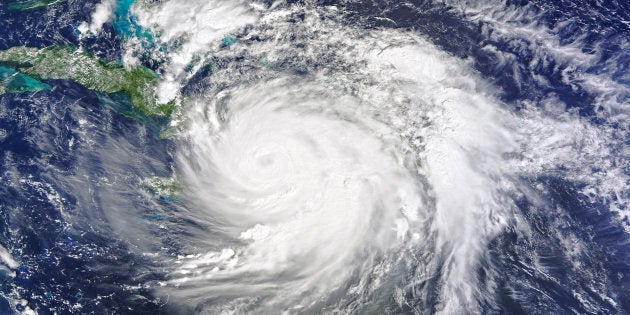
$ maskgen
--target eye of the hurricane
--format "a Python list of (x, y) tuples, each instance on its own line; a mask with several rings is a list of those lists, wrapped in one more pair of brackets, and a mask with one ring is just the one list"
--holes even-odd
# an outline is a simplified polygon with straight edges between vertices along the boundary
[[(222, 238), (209, 241), (207, 252), (182, 260), (179, 269), (174, 272), (171, 283), (182, 287), (177, 292), (196, 291), (201, 298), (219, 298), (245, 291), (255, 300), (263, 298), (268, 307), (294, 307), (317, 301), (346, 281), (360, 269), (375, 269), (388, 250), (398, 248), (413, 238), (408, 235), (409, 226), (416, 223), (421, 201), (412, 172), (402, 164), (403, 156), (393, 132), (367, 114), (353, 120), (344, 119), (344, 112), (360, 114), (352, 100), (336, 107), (335, 112), (331, 111), (328, 100), (293, 100), (288, 97), (277, 97), (265, 102), (251, 102), (255, 91), (237, 91), (229, 104), (228, 119), (217, 119), (215, 106), (199, 105), (191, 118), (193, 127), (187, 142), (190, 146), (179, 160), (182, 177), (192, 189), (188, 197), (196, 212), (204, 214), (213, 229), (224, 231)], [(208, 119), (200, 119), (199, 111), (210, 113)], [(211, 128), (211, 121), (224, 121)]]
[(276, 158), (274, 154), (272, 153), (268, 153), (257, 157), (258, 166), (262, 167), (264, 169), (270, 167), (275, 166)]
[(246, 143), (254, 148), (245, 152), (242, 156), (238, 158), (236, 167), (241, 171), (243, 175), (251, 179), (251, 184), (257, 186), (252, 189), (258, 189), (263, 188), (275, 182), (281, 182), (287, 180), (289, 173), (293, 171), (294, 167), (291, 157), (281, 144), (269, 143)]

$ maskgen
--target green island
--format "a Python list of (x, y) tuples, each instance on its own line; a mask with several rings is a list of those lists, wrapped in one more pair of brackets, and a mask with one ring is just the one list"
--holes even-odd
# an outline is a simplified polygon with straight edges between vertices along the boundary
[(60, 79), (70, 79), (92, 90), (112, 94), (120, 94), (128, 96), (134, 111), (143, 116), (150, 116), (169, 117), (175, 108), (175, 101), (159, 104), (155, 92), (158, 80), (157, 74), (146, 67), (138, 66), (129, 70), (125, 69), (120, 62), (107, 62), (89, 53), (70, 46), (51, 46), (44, 48), (23, 47), (19, 46), (0, 51), (0, 94), (25, 92), (51, 88), (39, 80)]
[(9, 4), (8, 8), (11, 10), (32, 10), (42, 8), (59, 2), (63, 0), (29, 0), (27, 1), (15, 1)]
[(0, 66), (0, 94), (9, 93), (19, 93), (29, 91), (33, 91), (46, 90), (51, 88), (50, 86), (25, 74), (17, 72), (13, 69), (8, 67)]
[(177, 182), (174, 178), (160, 177), (153, 177), (141, 181), (139, 184), (149, 190), (152, 194), (156, 196), (160, 199), (166, 201), (175, 201), (182, 190), (182, 187)]

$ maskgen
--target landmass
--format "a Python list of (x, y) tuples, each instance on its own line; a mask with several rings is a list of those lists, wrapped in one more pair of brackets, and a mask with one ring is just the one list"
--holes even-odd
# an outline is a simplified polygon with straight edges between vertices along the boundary
[(32, 0), (28, 1), (17, 1), (9, 4), (8, 7), (11, 10), (32, 10), (42, 8), (56, 3), (61, 1), (63, 0)]
[(174, 101), (162, 104), (158, 103), (155, 91), (158, 80), (157, 74), (146, 67), (138, 66), (128, 70), (119, 62), (111, 62), (105, 61), (89, 53), (70, 46), (51, 46), (44, 48), (25, 47), (19, 46), (0, 51), (0, 94), (49, 89), (49, 85), (40, 81), (54, 79), (70, 79), (94, 91), (110, 93), (122, 93), (128, 96), (134, 110), (146, 116), (170, 116), (176, 106)]

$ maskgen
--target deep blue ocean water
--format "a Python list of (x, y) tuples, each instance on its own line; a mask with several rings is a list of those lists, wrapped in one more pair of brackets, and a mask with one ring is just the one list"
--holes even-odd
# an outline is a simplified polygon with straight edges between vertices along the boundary
[[(0, 274), (0, 288), (4, 294), (23, 297), (40, 314), (156, 314), (169, 312), (164, 300), (137, 286), (150, 280), (161, 280), (162, 275), (151, 273), (151, 259), (138, 254), (131, 244), (111, 233), (108, 222), (114, 219), (110, 209), (141, 208), (147, 214), (129, 227), (153, 224), (169, 211), (176, 211), (168, 200), (156, 200), (149, 195), (138, 195), (125, 178), (129, 173), (138, 177), (171, 176), (170, 140), (157, 140), (155, 130), (121, 114), (103, 100), (109, 96), (98, 94), (67, 80), (48, 80), (50, 90), (0, 95), (0, 241), (20, 264), (14, 278), (7, 272)], [(498, 283), (496, 303), (483, 305), (483, 313), (519, 314), (578, 313), (619, 314), (630, 313), (630, 237), (609, 209), (611, 200), (586, 197), (580, 193), (580, 183), (567, 180), (561, 174), (551, 172), (547, 176), (523, 179), (532, 184), (546, 187), (546, 207), (541, 207), (524, 196), (516, 197), (519, 208), (533, 230), (527, 239), (515, 231), (506, 230), (489, 244), (490, 259), (482, 261), (479, 271), (480, 280)], [(502, 91), (501, 99), (517, 113), (525, 100), (542, 106), (546, 96), (551, 94), (594, 124), (614, 129), (620, 143), (630, 146), (630, 139), (623, 121), (607, 121), (596, 114), (600, 109), (593, 105), (598, 95), (563, 80), (561, 74), (568, 65), (549, 56), (541, 56), (526, 44), (527, 38), (493, 37), (483, 21), (474, 22), (464, 19), (458, 11), (438, 1), (327, 1), (317, 1), (322, 5), (339, 5), (347, 16), (347, 23), (365, 28), (381, 27), (411, 29), (428, 37), (434, 44), (458, 57), (472, 60), (473, 68)], [(507, 1), (512, 7), (536, 11), (540, 23), (553, 30), (560, 42), (572, 42), (579, 38), (582, 52), (598, 51), (596, 61), (584, 71), (595, 74), (606, 72), (619, 84), (630, 90), (630, 2), (622, 1)], [(0, 50), (15, 46), (82, 45), (86, 49), (107, 60), (119, 60), (122, 54), (121, 37), (136, 36), (151, 40), (151, 34), (132, 26), (124, 5), (118, 8), (119, 19), (107, 24), (97, 38), (78, 39), (77, 22), (89, 19), (97, 1), (63, 1), (42, 9), (19, 11), (7, 9), (8, 0), (0, 3)], [(565, 252), (561, 238), (569, 233), (588, 246), (579, 258), (580, 268), (573, 267), (575, 257)], [(574, 292), (577, 287), (587, 292), (594, 287), (614, 298), (609, 300), (592, 291), (590, 298), (593, 308), (587, 310)], [(26, 308), (0, 296), (0, 314), (12, 314)], [(502, 279), (486, 279), (485, 265), (502, 271)], [(543, 261), (550, 275), (531, 268), (535, 260)], [(627, 104), (630, 91), (616, 97)], [(169, 236), (170, 231), (159, 236), (168, 247)], [(624, 146), (612, 150), (623, 157)], [(79, 220), (67, 222), (68, 213)], [(511, 62), (502, 62), (505, 55), (511, 55)], [(120, 182), (108, 182), (118, 174)], [(630, 198), (629, 191), (617, 198)], [(431, 288), (426, 282), (419, 290)]]

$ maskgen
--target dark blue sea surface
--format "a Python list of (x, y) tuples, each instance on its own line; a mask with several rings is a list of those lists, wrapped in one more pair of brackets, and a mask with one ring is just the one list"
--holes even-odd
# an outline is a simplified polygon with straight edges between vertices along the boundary
[(47, 7), (29, 10), (22, 10), (10, 9), (10, 4), (21, 1), (6, 1), (0, 2), (0, 27), (2, 31), (0, 38), (0, 49), (5, 49), (16, 46), (43, 47), (54, 45), (82, 45), (89, 51), (108, 60), (121, 60), (121, 41), (117, 38), (114, 29), (110, 23), (104, 26), (104, 30), (98, 38), (88, 38), (80, 39), (79, 24), (83, 21), (89, 21), (91, 13), (93, 12), (98, 1), (58, 1)]
[[(117, 203), (124, 203), (123, 208), (156, 207), (148, 201), (131, 193), (137, 183), (130, 180), (128, 174), (168, 174), (169, 157), (165, 151), (169, 141), (158, 141), (144, 126), (101, 105), (94, 93), (70, 81), (54, 81), (53, 90), (32, 93), (6, 94), (0, 97), (0, 123), (3, 133), (0, 143), (2, 149), (0, 203), (2, 239), (21, 263), (14, 278), (2, 275), (2, 290), (27, 297), (31, 306), (37, 307), (39, 314), (101, 313), (105, 310), (118, 313), (155, 313), (159, 308), (155, 301), (125, 287), (134, 286), (143, 278), (153, 277), (143, 268), (144, 260), (137, 256), (125, 241), (113, 234), (107, 223), (116, 215), (110, 209), (121, 209)], [(4, 299), (2, 313), (12, 313), (10, 303)], [(82, 219), (68, 222), (67, 217)], [(121, 179), (116, 182), (108, 181), (117, 177)]]
[[(162, 280), (164, 275), (154, 274), (155, 261), (138, 251), (136, 245), (115, 232), (122, 226), (131, 229), (153, 226), (176, 208), (171, 198), (158, 198), (140, 184), (141, 178), (172, 175), (172, 142), (157, 137), (160, 127), (125, 116), (126, 100), (91, 91), (69, 80), (48, 80), (51, 90), (0, 95), (0, 242), (19, 264), (12, 276), (10, 270), (0, 271), (0, 314), (21, 313), (27, 308), (9, 297), (21, 296), (39, 314), (150, 314), (169, 313), (167, 301), (142, 286), (145, 282)], [(630, 2), (618, 0), (594, 1), (507, 1), (505, 7), (537, 20), (512, 22), (547, 28), (560, 44), (570, 44), (594, 58), (585, 65), (574, 66), (571, 56), (561, 60), (531, 48), (538, 38), (495, 34), (497, 25), (481, 19), (470, 19), (456, 7), (440, 1), (380, 1), (329, 0), (317, 2), (322, 6), (337, 5), (347, 24), (363, 28), (397, 28), (417, 31), (443, 50), (471, 62), (472, 68), (501, 91), (500, 97), (509, 111), (520, 112), (527, 103), (543, 109), (551, 98), (566, 105), (562, 110), (576, 113), (585, 120), (610, 131), (615, 141), (609, 149), (621, 164), (628, 155), (628, 122), (621, 108), (601, 106), (602, 95), (587, 86), (565, 79), (570, 71), (610, 77), (622, 89), (605, 96), (608, 103), (627, 104), (630, 100)], [(492, 302), (482, 303), (482, 314), (630, 314), (630, 237), (624, 226), (630, 224), (628, 216), (622, 219), (609, 209), (614, 205), (626, 211), (621, 201), (630, 198), (628, 190), (613, 198), (584, 196), (582, 182), (570, 180), (560, 168), (540, 177), (519, 179), (542, 194), (545, 203), (530, 199), (528, 194), (513, 197), (531, 229), (528, 234), (509, 228), (491, 241), (477, 271), (481, 285), (494, 283)], [(88, 20), (98, 1), (67, 1), (32, 10), (8, 10), (9, 1), (0, 2), (0, 49), (18, 46), (78, 45), (106, 60), (121, 60), (124, 37), (139, 37), (150, 45), (154, 35), (135, 24), (128, 8), (134, 1), (119, 1), (113, 22), (107, 22), (99, 36), (79, 38), (78, 23)], [(135, 222), (117, 221), (117, 212), (129, 209), (146, 214)], [(156, 237), (156, 247), (169, 246), (170, 236), (182, 231), (170, 231)], [(583, 244), (579, 251), (571, 251), (570, 240)], [(436, 312), (435, 305), (421, 308), (423, 313)], [(437, 289), (424, 282), (417, 290)], [(146, 66), (156, 65), (153, 60), (141, 60)], [(630, 175), (629, 166), (617, 165)], [(599, 172), (599, 165), (591, 165), (593, 172)], [(408, 307), (399, 313), (412, 313)]]

